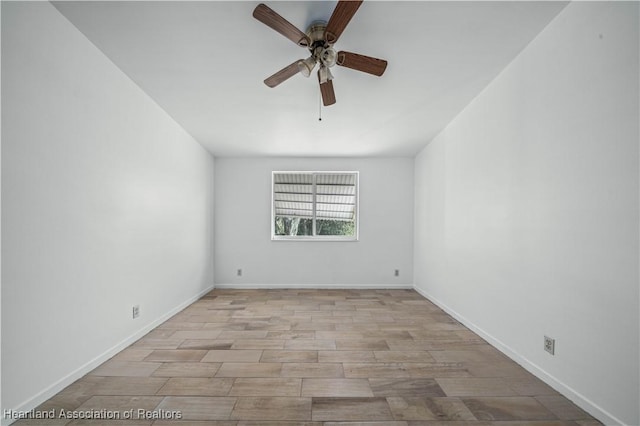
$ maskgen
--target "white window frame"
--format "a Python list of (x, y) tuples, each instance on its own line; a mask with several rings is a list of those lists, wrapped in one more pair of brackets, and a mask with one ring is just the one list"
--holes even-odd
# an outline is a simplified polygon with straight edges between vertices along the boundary
[[(271, 198), (271, 241), (333, 241), (350, 242), (359, 240), (359, 171), (272, 171)], [(313, 206), (312, 231), (315, 235), (316, 229), (316, 175), (337, 174), (351, 174), (355, 175), (355, 204), (354, 208), (355, 230), (355, 235), (351, 236), (321, 235), (299, 236), (279, 235), (275, 235), (275, 220), (276, 216), (275, 197), (275, 176), (278, 174), (308, 174), (314, 176), (313, 183)]]

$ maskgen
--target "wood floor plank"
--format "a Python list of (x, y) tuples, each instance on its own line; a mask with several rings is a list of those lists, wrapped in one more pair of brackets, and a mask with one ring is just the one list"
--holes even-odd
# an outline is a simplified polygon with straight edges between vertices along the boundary
[(205, 350), (175, 349), (177, 350), (155, 350), (145, 358), (145, 361), (150, 362), (198, 362), (206, 355), (207, 351)]
[(266, 339), (236, 339), (231, 349), (271, 349), (273, 350), (284, 349), (285, 343), (284, 339)]
[(206, 378), (176, 377), (172, 377), (157, 391), (157, 395), (193, 396), (225, 396), (229, 394), (234, 379), (230, 378)]
[(316, 377), (323, 378), (331, 378), (344, 377), (343, 367), (342, 364), (336, 363), (283, 363), (281, 375), (284, 377), (289, 377), (312, 378)]
[(191, 330), (185, 330), (179, 329), (172, 334), (169, 338), (180, 339), (216, 339), (223, 332), (220, 330), (205, 329)]
[[(224, 331), (241, 331), (246, 329), (246, 323), (240, 322), (227, 322), (221, 323), (216, 322), (212, 323), (203, 323), (203, 329), (212, 329)], [(233, 338), (229, 340), (234, 340)]]
[(296, 339), (294, 340), (286, 340), (285, 343), (284, 348), (288, 350), (336, 350), (336, 343), (334, 340), (320, 339)]
[[(202, 420), (184, 420), (157, 420), (153, 422), (153, 426), (239, 426), (237, 421), (227, 420), (210, 420), (206, 421)], [(111, 426), (109, 425), (103, 425), (106, 426)]]
[(519, 395), (524, 396), (558, 396), (566, 400), (566, 398), (560, 396), (558, 392), (545, 383), (531, 375), (527, 376), (503, 378), (504, 382)]
[(162, 401), (163, 397), (151, 396), (93, 396), (76, 409), (80, 412), (95, 410), (105, 410), (117, 412), (121, 412), (140, 409), (152, 411)]
[(374, 356), (377, 362), (411, 362), (426, 363), (435, 362), (435, 359), (426, 351), (374, 351)]
[(205, 363), (197, 362), (198, 363), (188, 362), (172, 362), (168, 363), (164, 363), (153, 372), (153, 376), (162, 377), (214, 377), (222, 364), (209, 362)]
[(114, 361), (143, 361), (154, 349), (137, 349), (129, 347), (114, 356), (111, 360)]
[(553, 395), (539, 396), (534, 398), (546, 408), (553, 413), (560, 419), (565, 420), (587, 420), (591, 418), (585, 411), (581, 409), (572, 402), (566, 398), (557, 394)]
[(335, 343), (338, 350), (368, 350), (381, 351), (390, 349), (386, 341), (382, 339), (360, 338), (362, 339), (336, 339)]
[(388, 397), (387, 400), (394, 419), (399, 420), (437, 420), (437, 416), (430, 410), (426, 402), (426, 398), (418, 397)]
[(230, 397), (218, 397), (170, 396), (163, 399), (161, 403), (157, 406), (157, 410), (174, 411), (180, 411), (183, 420), (228, 420), (236, 402), (236, 398)]
[(394, 378), (368, 378), (374, 396), (407, 396), (407, 397), (419, 395), (425, 397), (442, 397), (446, 395), (435, 379), (431, 378), (408, 379)]
[(320, 397), (373, 397), (374, 395), (367, 379), (353, 379), (331, 378), (305, 378), (302, 382), (302, 389), (301, 396)]
[(367, 363), (376, 361), (373, 351), (339, 351), (318, 351), (318, 362), (327, 363), (339, 362), (340, 363)]
[(215, 377), (279, 377), (282, 369), (283, 364), (279, 363), (235, 363), (227, 362), (222, 364)]
[(229, 396), (268, 396), (291, 397), (299, 397), (301, 394), (302, 379), (296, 378), (236, 378), (230, 391)]
[[(348, 421), (350, 422), (322, 422), (322, 426), (423, 426), (418, 424), (410, 424), (405, 421), (384, 421), (380, 422), (376, 421), (360, 421), (354, 422)], [(431, 425), (431, 424), (427, 426), (441, 426), (436, 424)], [(453, 426), (459, 426), (457, 425), (450, 425)]]
[(298, 350), (264, 350), (259, 362), (318, 362), (318, 351)]
[(286, 340), (301, 339), (314, 339), (316, 331), (270, 331), (266, 334), (268, 339), (282, 339)]
[(432, 397), (424, 399), (429, 410), (438, 418), (438, 420), (450, 422), (463, 422), (461, 421), (469, 422), (478, 420), (475, 417), (461, 399), (453, 397), (437, 397), (431, 398)]
[(379, 421), (394, 420), (388, 404), (385, 398), (324, 398), (313, 398), (312, 413), (312, 420), (317, 421)]
[(205, 339), (185, 339), (178, 347), (178, 349), (189, 349), (212, 350), (226, 350), (231, 349), (231, 347), (235, 341), (233, 340), (206, 339)]
[(148, 338), (146, 337), (139, 340), (132, 345), (133, 348), (141, 349), (150, 348), (154, 350), (165, 349), (176, 349), (183, 343), (184, 339), (178, 338)]
[(262, 355), (263, 350), (211, 350), (202, 358), (201, 362), (259, 362)]
[(239, 397), (231, 415), (231, 419), (255, 420), (264, 421), (264, 420), (287, 421), (302, 421), (311, 420), (311, 398), (302, 398), (298, 397), (294, 398), (272, 397)]
[(231, 340), (240, 339), (259, 339), (267, 337), (268, 331), (264, 330), (250, 330), (228, 331), (226, 330), (221, 332), (218, 336), (219, 339)]
[(447, 396), (465, 396), (469, 397), (482, 396), (517, 396), (516, 392), (503, 380), (499, 378), (438, 378), (436, 380)]
[(464, 403), (477, 419), (482, 420), (500, 421), (513, 420), (554, 420), (558, 417), (546, 408), (535, 399), (531, 397), (480, 397), (476, 398), (462, 398)]

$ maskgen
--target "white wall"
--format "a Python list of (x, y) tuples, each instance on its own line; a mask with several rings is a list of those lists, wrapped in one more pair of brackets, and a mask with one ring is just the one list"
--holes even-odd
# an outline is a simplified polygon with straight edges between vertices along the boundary
[[(569, 5), (416, 159), (415, 272), (416, 287), (602, 420), (611, 423), (639, 424), (639, 279), (638, 275), (639, 177), (638, 2), (607, 2), (603, 3), (577, 2)], [(556, 338), (556, 356), (543, 352), (544, 334)]]
[[(384, 287), (412, 285), (413, 215), (413, 160), (409, 158), (369, 159), (307, 158), (216, 158), (215, 183), (216, 198), (215, 215), (215, 278), (216, 286), (309, 286), (373, 286)], [(270, 241), (272, 171), (279, 170), (344, 170), (360, 172), (360, 238), (358, 242), (282, 241)], [(394, 269), (400, 269), (400, 277), (394, 277)], [(237, 277), (236, 271), (243, 268), (243, 276)]]
[[(0, 258), (0, 347), (1, 349), (2, 336), (2, 301), (1, 292), (2, 286), (2, 282), (1, 278), (2, 274), (2, 263)], [(2, 8), (0, 3), (0, 46), (2, 38), (1, 33), (2, 12)], [(0, 134), (2, 127), (2, 108), (1, 106), (2, 102), (0, 102)], [(2, 403), (2, 387), (0, 383), (0, 409), (5, 406)], [(1, 68), (2, 70), (1, 48), (0, 49), (0, 83), (2, 80), (2, 75)], [(1, 383), (2, 371), (2, 361), (1, 350), (0, 351), (0, 381)], [(0, 256), (1, 258), (2, 248), (1, 239), (2, 232), (2, 228), (0, 225)], [(2, 204), (1, 200), (2, 198), (0, 195), (0, 222), (1, 224), (2, 208)], [(1, 163), (1, 143), (2, 139), (0, 136), (0, 165)], [(0, 169), (0, 189), (2, 185), (1, 170), (1, 166)], [(2, 99), (1, 88), (1, 83), (0, 86), (0, 100)]]
[[(30, 409), (171, 312), (212, 286), (213, 158), (47, 2), (2, 2), (2, 409)], [(140, 304), (141, 317), (133, 321), (132, 305)]]
[[(2, 305), (1, 301), (2, 299), (1, 294), (2, 282), (1, 278), (2, 274), (2, 263), (0, 258), (0, 347), (1, 349), (2, 336), (2, 319)], [(0, 3), (0, 44), (1, 46), (2, 35), (1, 37), (2, 8)], [(1, 383), (2, 371), (2, 363), (1, 350), (0, 351), (0, 381)], [(2, 403), (2, 387), (0, 383), (0, 409), (4, 406)], [(1, 101), (0, 103), (0, 132), (1, 134), (2, 122), (2, 118), (1, 110), (2, 112)], [(0, 49), (0, 82), (2, 81), (2, 77), (1, 66), (2, 62), (1, 55), (1, 47)], [(2, 234), (2, 228), (0, 225), (0, 255), (2, 252), (1, 242), (2, 240), (1, 236)], [(0, 223), (1, 221), (2, 212), (2, 208), (1, 195), (0, 197)], [(1, 163), (1, 142), (2, 138), (0, 136), (0, 165)], [(1, 166), (0, 169), (0, 189), (2, 184), (1, 171)], [(2, 99), (1, 90), (1, 83), (0, 86), (0, 100)]]

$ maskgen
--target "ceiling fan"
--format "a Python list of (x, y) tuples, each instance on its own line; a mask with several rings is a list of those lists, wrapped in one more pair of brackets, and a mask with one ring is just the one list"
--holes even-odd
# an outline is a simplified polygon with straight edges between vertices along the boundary
[(264, 4), (260, 4), (253, 10), (253, 17), (281, 34), (298, 45), (309, 50), (310, 54), (309, 58), (297, 60), (264, 80), (265, 85), (273, 88), (299, 72), (308, 78), (315, 66), (319, 64), (318, 77), (323, 103), (326, 107), (336, 102), (330, 68), (337, 65), (379, 76), (383, 74), (387, 65), (387, 61), (346, 51), (336, 51), (333, 47), (344, 30), (362, 3), (362, 0), (339, 0), (328, 22), (322, 21), (313, 21), (305, 34), (280, 15)]

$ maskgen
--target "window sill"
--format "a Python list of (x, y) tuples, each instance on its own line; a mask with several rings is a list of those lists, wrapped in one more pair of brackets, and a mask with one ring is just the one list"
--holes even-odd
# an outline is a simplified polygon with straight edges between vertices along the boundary
[(360, 239), (357, 237), (353, 237), (319, 236), (272, 236), (271, 239), (273, 241), (303, 241), (307, 242), (310, 241), (317, 242), (315, 241), (326, 242), (356, 242)]

